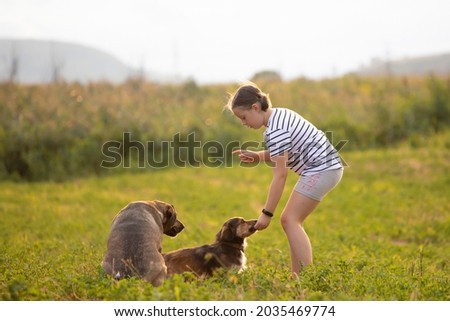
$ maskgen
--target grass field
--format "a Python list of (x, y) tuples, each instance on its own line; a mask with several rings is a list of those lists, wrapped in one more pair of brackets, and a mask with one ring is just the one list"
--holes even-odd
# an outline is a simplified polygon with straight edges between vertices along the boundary
[(169, 279), (158, 289), (139, 279), (113, 280), (103, 274), (100, 263), (105, 250), (111, 221), (117, 212), (130, 201), (145, 199), (160, 199), (174, 204), (187, 228), (175, 238), (164, 237), (163, 251), (211, 242), (223, 222), (230, 217), (256, 218), (264, 202), (272, 171), (265, 166), (243, 168), (236, 164), (233, 168), (184, 168), (75, 180), (62, 183), (26, 183), (0, 182), (0, 233), (2, 248), (0, 255), (0, 294), (2, 300), (450, 300), (450, 134), (446, 133), (429, 140), (416, 139), (412, 147), (408, 144), (381, 150), (342, 152), (347, 165), (341, 184), (331, 192), (305, 224), (313, 245), (315, 263), (304, 271), (298, 280), (290, 280), (288, 244), (277, 218), (296, 179), (294, 174), (290, 175), (283, 199), (269, 228), (250, 237), (246, 251), (248, 270), (240, 274), (235, 271), (221, 272), (209, 279), (199, 280), (187, 274)]

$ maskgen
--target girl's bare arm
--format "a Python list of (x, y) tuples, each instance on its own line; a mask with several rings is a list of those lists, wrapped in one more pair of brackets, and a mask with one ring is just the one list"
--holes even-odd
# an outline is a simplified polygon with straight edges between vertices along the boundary
[(232, 152), (234, 153), (232, 154), (237, 154), (240, 158), (241, 161), (245, 163), (264, 162), (271, 162), (269, 152), (266, 150), (258, 151), (240, 150), (236, 150)]

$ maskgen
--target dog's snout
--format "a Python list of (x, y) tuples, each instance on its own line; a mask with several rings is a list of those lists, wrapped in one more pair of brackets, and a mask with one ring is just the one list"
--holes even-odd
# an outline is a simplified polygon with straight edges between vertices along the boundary
[(175, 229), (177, 233), (181, 232), (185, 227), (184, 224), (179, 221), (178, 220), (177, 224), (175, 224), (173, 228)]
[(253, 220), (249, 222), (251, 222), (251, 225), (249, 229), (249, 232), (254, 232), (256, 231), (255, 226), (257, 222), (257, 220)]
[(180, 222), (179, 224), (175, 226), (176, 229), (178, 233), (182, 231), (185, 227), (183, 223)]
[(179, 221), (178, 221), (166, 232), (164, 233), (167, 235), (173, 237), (175, 236), (183, 230), (185, 226), (184, 225), (184, 224)]

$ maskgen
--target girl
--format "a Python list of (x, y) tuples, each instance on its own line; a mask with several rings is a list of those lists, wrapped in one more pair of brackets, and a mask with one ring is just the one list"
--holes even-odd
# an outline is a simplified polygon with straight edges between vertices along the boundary
[(241, 161), (246, 163), (257, 162), (273, 162), (273, 177), (269, 190), (265, 205), (254, 228), (260, 230), (267, 228), (283, 192), (288, 170), (291, 169), (300, 176), (281, 215), (281, 223), (289, 242), (291, 261), (291, 272), (293, 276), (297, 276), (301, 268), (312, 263), (312, 251), (310, 241), (303, 227), (305, 219), (312, 213), (324, 196), (338, 184), (343, 174), (343, 167), (339, 154), (323, 133), (297, 113), (285, 108), (272, 108), (269, 96), (261, 91), (256, 85), (251, 83), (242, 86), (229, 98), (228, 107), (241, 121), (243, 125), (255, 129), (265, 126), (264, 139), (267, 150), (259, 151), (237, 150), (233, 152), (239, 155)]

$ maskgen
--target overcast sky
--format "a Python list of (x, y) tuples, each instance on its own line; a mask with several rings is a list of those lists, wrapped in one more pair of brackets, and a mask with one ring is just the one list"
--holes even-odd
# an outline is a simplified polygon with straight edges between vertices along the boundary
[(0, 38), (19, 38), (66, 41), (93, 47), (109, 53), (133, 67), (141, 67), (165, 74), (177, 74), (183, 77), (190, 77), (201, 83), (213, 82), (244, 81), (260, 70), (278, 71), (286, 79), (301, 76), (313, 78), (335, 76), (369, 63), (372, 58), (391, 59), (450, 52), (450, 0), (220, 0), (0, 0)]

